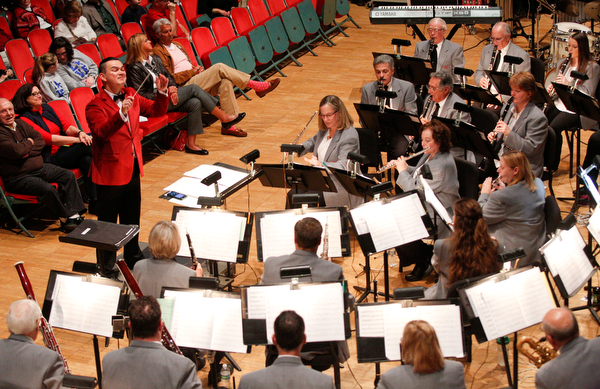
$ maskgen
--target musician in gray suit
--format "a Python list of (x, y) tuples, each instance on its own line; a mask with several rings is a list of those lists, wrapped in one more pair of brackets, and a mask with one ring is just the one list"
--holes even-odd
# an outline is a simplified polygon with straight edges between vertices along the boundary
[[(434, 71), (438, 72), (442, 71), (453, 75), (456, 67), (464, 68), (465, 62), (463, 47), (455, 43), (445, 39), (447, 28), (445, 21), (440, 18), (434, 18), (429, 21), (427, 30), (430, 36), (430, 40), (416, 43), (415, 48), (414, 57), (419, 58), (432, 60), (432, 65), (435, 63)], [(453, 76), (456, 82), (460, 81), (459, 76)]]
[(484, 181), (478, 201), (482, 208), (484, 221), (487, 223), (490, 234), (499, 242), (500, 250), (508, 251), (522, 247), (526, 253), (526, 257), (519, 260), (517, 267), (527, 266), (540, 259), (539, 248), (544, 244), (546, 231), (544, 210), (545, 202), (545, 190), (541, 180), (534, 177), (526, 157), (522, 152), (512, 151), (502, 155), (498, 169), (499, 181), (499, 186), (492, 188), (492, 180), (490, 176)]
[(391, 389), (395, 388), (410, 389), (465, 389), (464, 369), (461, 363), (444, 359), (435, 330), (428, 322), (421, 320), (413, 320), (405, 325), (401, 342), (401, 348), (403, 364), (389, 370), (381, 376), (377, 389)]
[(555, 308), (547, 312), (540, 326), (545, 333), (548, 342), (556, 350), (560, 350), (560, 355), (543, 365), (536, 374), (535, 383), (537, 389), (551, 389), (568, 388), (587, 389), (598, 388), (600, 381), (600, 337), (588, 340), (580, 336), (577, 320), (568, 308)]
[(280, 270), (282, 267), (297, 266), (310, 266), (311, 270), (311, 278), (306, 277), (300, 280), (307, 282), (332, 282), (344, 280), (343, 270), (341, 266), (332, 262), (323, 259), (317, 256), (317, 250), (321, 242), (321, 238), (323, 230), (321, 223), (316, 219), (309, 216), (298, 221), (294, 227), (294, 241), (296, 249), (292, 254), (283, 256), (266, 258), (262, 278), (262, 282), (266, 284), (273, 284), (287, 282), (280, 277)]
[(283, 311), (276, 319), (274, 323), (274, 333), (272, 340), (278, 351), (278, 356), (272, 365), (264, 369), (246, 374), (240, 380), (239, 389), (334, 389), (334, 384), (332, 378), (324, 374), (311, 369), (303, 365), (299, 354), (306, 341), (305, 328), (303, 319), (295, 311)]
[[(361, 104), (378, 105), (381, 103), (376, 95), (376, 91), (381, 88), (391, 92), (395, 92), (398, 96), (385, 102), (386, 108), (418, 114), (417, 99), (413, 84), (408, 82), (394, 77), (394, 72), (395, 66), (393, 58), (388, 55), (380, 55), (374, 59), (373, 64), (377, 80), (368, 84), (364, 85), (362, 89)], [(403, 134), (387, 134), (389, 138), (385, 140), (388, 145), (388, 160), (395, 159), (405, 154), (408, 146), (408, 140)]]
[(39, 388), (50, 389), (56, 389), (61, 388), (64, 375), (64, 366), (60, 355), (54, 351), (34, 343), (38, 335), (38, 327), (41, 314), (38, 304), (34, 301), (25, 299), (13, 302), (10, 306), (6, 320), (10, 334), (9, 338), (0, 340), (0, 388), (23, 389)]
[(548, 122), (546, 117), (543, 113), (531, 100), (536, 90), (535, 78), (530, 72), (521, 72), (512, 76), (510, 80), (511, 94), (513, 101), (508, 108), (508, 112), (505, 117), (500, 119), (493, 132), (488, 133), (488, 139), (493, 142), (500, 142), (502, 146), (498, 153), (500, 156), (504, 153), (511, 150), (523, 152), (527, 157), (535, 177), (541, 178), (543, 172), (544, 158), (544, 150), (548, 129)]
[(133, 340), (128, 347), (110, 352), (103, 357), (103, 389), (146, 389), (150, 388), (173, 389), (201, 389), (202, 385), (196, 371), (196, 366), (188, 359), (167, 349), (160, 343), (162, 330), (164, 324), (161, 319), (161, 309), (155, 298), (150, 296), (144, 296), (131, 303), (129, 310), (130, 321), (129, 325), (132, 332)]

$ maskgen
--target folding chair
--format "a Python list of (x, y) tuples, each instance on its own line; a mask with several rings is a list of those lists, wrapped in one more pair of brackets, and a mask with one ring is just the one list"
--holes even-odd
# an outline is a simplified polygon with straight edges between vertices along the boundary
[(5, 50), (9, 61), (14, 71), (16, 78), (20, 80), (25, 80), (24, 74), (27, 69), (34, 67), (34, 59), (27, 43), (24, 39), (14, 39), (7, 42), (5, 46)]
[(27, 40), (33, 52), (34, 56), (40, 56), (48, 52), (50, 46), (52, 42), (52, 38), (48, 30), (44, 29), (36, 29), (31, 31), (30, 31), (27, 37)]

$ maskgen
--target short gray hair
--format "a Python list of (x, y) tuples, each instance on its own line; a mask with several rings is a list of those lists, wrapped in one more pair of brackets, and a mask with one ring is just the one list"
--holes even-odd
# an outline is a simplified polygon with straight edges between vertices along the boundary
[(511, 36), (511, 28), (509, 24), (505, 22), (498, 22), (493, 26), (492, 30), (493, 29), (497, 28), (502, 30), (505, 34), (505, 36)]
[(156, 34), (160, 34), (161, 30), (161, 28), (163, 25), (167, 25), (171, 26), (171, 21), (165, 18), (160, 18), (162, 19), (159, 19), (155, 22), (154, 23), (152, 27), (153, 29)]
[(376, 57), (373, 62), (373, 66), (375, 66), (381, 64), (387, 64), (390, 66), (390, 70), (395, 68), (395, 64), (394, 60), (391, 56), (384, 54), (383, 54)]
[(452, 76), (448, 73), (444, 71), (438, 71), (430, 74), (430, 78), (436, 78), (440, 79), (439, 88), (442, 88), (449, 87), (450, 93), (453, 89), (453, 83), (454, 81)]
[(39, 306), (34, 300), (24, 299), (13, 302), (10, 307), (6, 320), (7, 326), (10, 333), (19, 335), (30, 333), (37, 329), (38, 325), (37, 321), (41, 316), (41, 312)]
[(447, 30), (447, 26), (445, 21), (442, 18), (436, 17), (434, 18), (433, 18), (429, 21), (428, 25), (430, 25), (433, 23), (437, 23), (442, 25), (442, 29), (445, 30)]

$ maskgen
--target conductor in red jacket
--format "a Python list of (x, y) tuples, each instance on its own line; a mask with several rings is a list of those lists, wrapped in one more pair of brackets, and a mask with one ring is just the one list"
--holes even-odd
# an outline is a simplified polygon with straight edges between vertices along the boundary
[[(123, 64), (116, 58), (110, 57), (104, 59), (99, 66), (99, 75), (105, 87), (86, 107), (86, 118), (94, 138), (91, 169), (92, 181), (97, 185), (98, 195), (98, 221), (116, 222), (118, 217), (120, 224), (140, 225), (141, 192), (140, 187), (140, 175), (143, 175), (143, 165), (141, 139), (143, 135), (139, 125), (139, 116), (161, 116), (166, 114), (168, 103), (168, 81), (162, 74), (156, 81), (158, 91), (155, 102), (136, 94), (134, 89), (124, 87), (126, 80), (126, 74)], [(117, 253), (98, 250), (97, 259), (100, 272), (106, 276), (112, 276)], [(136, 235), (124, 248), (124, 259), (131, 270), (136, 262), (143, 258)]]

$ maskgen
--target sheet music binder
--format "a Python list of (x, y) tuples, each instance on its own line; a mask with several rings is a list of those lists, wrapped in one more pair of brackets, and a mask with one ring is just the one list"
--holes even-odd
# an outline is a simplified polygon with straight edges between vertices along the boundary
[[(293, 289), (291, 284), (241, 286), (242, 312), (242, 319), (244, 344), (249, 345), (269, 345), (271, 340), (268, 334), (273, 331), (273, 323), (268, 323), (266, 318), (250, 318), (251, 312), (264, 302), (256, 302), (256, 307), (254, 307), (252, 302), (248, 295), (253, 288), (264, 288), (265, 292), (289, 291), (302, 292), (302, 288), (309, 287), (315, 287), (341, 284), (340, 290), (342, 293), (339, 297), (344, 305), (344, 311), (342, 316), (339, 320), (343, 322), (343, 338), (348, 340), (351, 336), (351, 331), (350, 322), (346, 298), (344, 296), (347, 292), (347, 281), (339, 281), (341, 282), (316, 283), (301, 283), (296, 285), (298, 289)], [(310, 318), (303, 317), (306, 326), (307, 344), (314, 343), (332, 341), (338, 341), (338, 339), (324, 339), (310, 340), (309, 334)], [(305, 306), (312, 307), (323, 301), (305, 301)], [(294, 309), (294, 307), (287, 306), (278, 308), (284, 308), (281, 310)], [(332, 328), (340, 324), (339, 321), (335, 323), (331, 323)], [(328, 300), (333, 296), (327, 295)], [(301, 312), (296, 313), (302, 316)]]
[[(174, 206), (172, 211), (171, 220), (176, 220), (177, 214), (181, 211), (187, 211), (202, 212), (237, 216), (246, 218), (243, 236), (243, 239), (239, 241), (237, 253), (235, 260), (228, 261), (234, 263), (247, 263), (252, 235), (252, 226), (254, 218), (254, 213), (231, 211), (213, 208), (207, 209), (190, 208), (178, 206)], [(197, 260), (208, 260), (210, 259), (198, 256)], [(199, 253), (198, 248), (195, 247), (197, 256)], [(187, 244), (184, 240), (183, 244)]]
[[(584, 286), (597, 270), (593, 265), (592, 261), (584, 250), (586, 245), (576, 226), (568, 230), (560, 230), (545, 244), (539, 249), (543, 255), (543, 259), (553, 278), (563, 298), (567, 299), (574, 296)], [(569, 274), (561, 273), (561, 269), (570, 272)], [(572, 250), (572, 252), (565, 252), (565, 250)]]
[[(458, 307), (458, 302), (454, 300), (446, 299), (442, 300), (410, 300), (356, 304), (355, 313), (356, 335), (357, 358), (359, 363), (387, 362), (392, 360), (387, 358), (385, 344), (386, 343), (385, 336), (362, 336), (366, 329), (360, 327), (361, 316), (368, 312), (362, 308), (366, 307), (387, 306), (396, 306), (400, 309), (415, 307), (432, 307), (454, 305)], [(460, 323), (460, 332), (452, 335), (461, 339), (462, 347), (462, 353), (459, 355), (444, 355), (444, 357), (460, 357), (464, 356), (465, 345), (464, 343), (462, 319), (458, 308), (456, 316), (452, 319)], [(439, 333), (437, 335), (441, 345), (444, 340), (441, 336), (443, 334)], [(397, 328), (399, 331), (404, 329)]]
[(140, 230), (139, 226), (112, 223), (88, 219), (83, 222), (67, 235), (59, 237), (59, 241), (79, 245), (86, 246), (109, 251), (117, 251), (132, 239)]
[(474, 101), (480, 102), (485, 105), (489, 104), (494, 105), (502, 105), (502, 102), (493, 95), (488, 89), (484, 89), (480, 87), (472, 85), (466, 84), (464, 87), (460, 84), (454, 84), (453, 92), (460, 96), (464, 100), (468, 101), (469, 106)]
[(378, 105), (374, 105), (354, 103), (355, 108), (364, 126), (370, 130), (382, 132), (381, 138), (388, 140), (388, 133), (398, 133), (402, 135), (420, 137), (420, 129), (422, 125), (418, 116), (407, 112), (386, 108), (382, 114)]
[[(101, 311), (93, 310), (94, 321), (100, 321), (110, 323), (110, 331), (100, 333), (86, 332), (81, 327), (75, 328), (70, 328), (54, 323), (56, 322), (49, 323), (55, 327), (96, 335), (110, 337), (112, 336), (112, 315), (126, 312), (129, 300), (129, 296), (124, 293), (124, 283), (122, 282), (106, 278), (60, 271), (51, 270), (48, 280), (46, 291), (42, 308), (42, 314), (49, 320), (54, 318), (53, 311), (56, 307), (55, 298), (59, 296), (56, 289), (57, 283), (57, 277), (60, 276), (72, 277), (74, 280), (78, 279), (85, 283), (90, 283), (112, 288), (118, 288), (120, 292), (117, 304)], [(82, 311), (78, 311), (74, 313), (77, 318), (81, 318), (85, 317)], [(105, 314), (110, 308), (114, 308), (105, 316), (103, 315), (100, 319), (97, 317), (100, 313)], [(61, 313), (65, 315), (72, 311), (67, 310)]]
[(324, 168), (304, 165), (295, 163), (293, 165), (293, 169), (288, 169), (287, 164), (256, 164), (257, 168), (261, 169), (262, 173), (259, 178), (262, 185), (268, 187), (296, 189), (308, 191), (331, 192), (336, 192), (335, 185), (327, 173)]
[[(395, 201), (400, 201), (411, 196), (417, 196), (418, 201), (424, 212), (424, 213), (420, 218), (429, 235), (433, 235), (435, 232), (435, 228), (431, 219), (427, 212), (422, 200), (415, 189), (392, 197), (370, 202), (359, 206), (350, 211), (350, 215), (352, 222), (352, 226), (354, 230), (361, 249), (365, 257), (381, 251), (376, 249), (374, 241), (370, 231), (363, 231), (360, 227), (356, 228), (359, 222), (362, 226), (362, 221), (357, 219), (357, 214), (362, 211), (363, 211), (377, 203), (384, 205), (389, 204)], [(386, 248), (387, 249), (392, 248), (402, 244), (406, 244), (419, 239), (415, 239), (410, 241), (398, 242), (400, 243)]]
[[(340, 237), (341, 243), (342, 257), (347, 257), (351, 255), (351, 248), (349, 230), (349, 224), (348, 211), (346, 207), (332, 207), (328, 208), (313, 208), (301, 209), (301, 208), (277, 211), (258, 212), (255, 214), (256, 220), (257, 250), (258, 260), (263, 263), (266, 258), (264, 256), (264, 247), (263, 230), (261, 222), (264, 218), (270, 215), (295, 215), (314, 216), (319, 213), (337, 211), (340, 215), (341, 234)], [(290, 254), (293, 250), (288, 253), (285, 253), (281, 255)], [(326, 229), (323, 224), (323, 229)]]
[(510, 79), (508, 72), (504, 72), (484, 70), (486, 74), (498, 92), (503, 95), (511, 95), (511, 88), (509, 83)]
[[(483, 343), (515, 332), (541, 322), (544, 314), (550, 309), (555, 307), (554, 301), (551, 295), (547, 281), (538, 268), (529, 266), (506, 272), (491, 275), (474, 283), (470, 284), (463, 289), (459, 289), (460, 303), (472, 326), (475, 335), (479, 343)], [(535, 277), (536, 283), (538, 280), (537, 276), (539, 275), (539, 284), (534, 286), (543, 288), (545, 292), (534, 296), (527, 296), (521, 291), (522, 296), (517, 296), (524, 298), (529, 297), (532, 299), (527, 306), (522, 306), (521, 311), (531, 315), (534, 310), (538, 311), (540, 317), (536, 317), (536, 323), (527, 323), (519, 328), (515, 326), (508, 331), (498, 332), (497, 330), (493, 337), (488, 337), (485, 333), (494, 331), (496, 329), (488, 327), (481, 318), (486, 314), (499, 316), (501, 318), (509, 313), (505, 312), (485, 312), (486, 306), (483, 306), (484, 312), (478, 312), (477, 307), (482, 304), (476, 297), (472, 300), (469, 294), (477, 297), (475, 293), (469, 293), (470, 290), (476, 291), (476, 288), (484, 287), (489, 282), (492, 286), (505, 281), (510, 280), (511, 277), (518, 276), (529, 271), (534, 272), (526, 274)], [(510, 297), (505, 294), (497, 297), (502, 298), (506, 307), (517, 307), (521, 306), (518, 300), (512, 301), (507, 300)], [(523, 317), (516, 318), (507, 316), (505, 317), (515, 322)]]
[(572, 93), (569, 91), (570, 87), (566, 85), (560, 84), (553, 82), (552, 84), (554, 87), (557, 94), (567, 109), (578, 114), (589, 118), (596, 121), (600, 121), (600, 103), (593, 97), (575, 88)]
[(451, 141), (453, 146), (457, 146), (483, 156), (491, 160), (495, 159), (499, 159), (498, 155), (493, 146), (487, 139), (487, 134), (473, 125), (462, 121), (458, 122), (453, 119), (443, 118), (437, 117), (437, 119), (446, 125), (451, 131), (452, 137)]
[(333, 168), (329, 168), (330, 174), (334, 175), (346, 190), (350, 194), (361, 197), (373, 197), (374, 195), (371, 190), (371, 186), (377, 185), (376, 181), (361, 174), (360, 169), (359, 172), (355, 177), (352, 177), (351, 173), (341, 169)]

